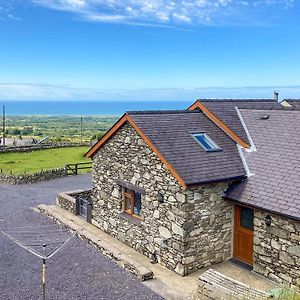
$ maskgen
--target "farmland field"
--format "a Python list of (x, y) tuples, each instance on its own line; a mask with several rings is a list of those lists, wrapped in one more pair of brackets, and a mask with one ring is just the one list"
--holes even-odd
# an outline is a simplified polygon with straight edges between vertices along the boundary
[[(80, 141), (82, 132), (82, 139), (84, 142), (88, 142), (99, 139), (115, 122), (119, 118), (115, 116), (57, 116), (35, 115), (31, 116), (27, 115), (17, 116), (9, 115), (6, 119), (6, 137), (19, 138), (29, 137), (38, 140), (45, 137), (49, 137), (48, 141), (53, 141), (60, 142), (58, 141), (78, 142)], [(81, 120), (82, 122), (82, 131), (81, 128)], [(1, 131), (0, 135), (2, 135)]]
[(0, 153), (0, 168), (4, 174), (9, 174), (12, 172), (13, 175), (23, 174), (25, 172), (28, 174), (38, 172), (42, 169), (44, 170), (62, 167), (66, 164), (75, 163), (85, 162), (89, 162), (91, 160), (84, 157), (84, 153), (90, 148), (87, 147), (69, 147), (65, 148), (61, 148), (42, 150), (29, 152), (13, 153)]

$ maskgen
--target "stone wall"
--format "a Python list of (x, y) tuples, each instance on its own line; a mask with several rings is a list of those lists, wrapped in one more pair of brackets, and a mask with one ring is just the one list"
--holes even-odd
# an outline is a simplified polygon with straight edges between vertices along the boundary
[(78, 190), (74, 191), (66, 192), (67, 193), (72, 197), (76, 198), (74, 199), (82, 198), (88, 200), (90, 199), (91, 195), (91, 190)]
[(270, 227), (266, 226), (265, 221), (265, 217), (270, 214), (265, 212), (256, 211), (254, 221), (254, 271), (263, 275), (279, 283), (300, 287), (300, 222), (295, 221), (271, 214), (272, 222)]
[(53, 169), (31, 174), (13, 175), (9, 175), (0, 173), (0, 183), (11, 184), (15, 185), (20, 184), (31, 184), (36, 182), (54, 179), (63, 177), (68, 175), (67, 174), (65, 168), (60, 168), (56, 169)]
[[(221, 192), (225, 187), (221, 185), (204, 186), (196, 191), (187, 191), (179, 185), (177, 181), (148, 146), (144, 142), (131, 126), (126, 124), (93, 157), (93, 189), (92, 193), (93, 211), (93, 223), (106, 232), (142, 253), (148, 256), (155, 253), (159, 262), (165, 266), (183, 276), (196, 269), (200, 263), (201, 267), (220, 260), (227, 255), (227, 238), (222, 222), (226, 223), (229, 211), (226, 204), (218, 205), (219, 200), (223, 203)], [(146, 195), (142, 195), (142, 221), (136, 220), (123, 213), (122, 189), (115, 180), (120, 180), (134, 185), (144, 190)], [(214, 226), (222, 231), (210, 237), (206, 234), (209, 230), (208, 226)], [(209, 215), (214, 206), (217, 210), (215, 216), (222, 215), (219, 222)], [(206, 259), (201, 247), (205, 247), (210, 251), (214, 250), (223, 254), (219, 257), (216, 252), (207, 253)], [(202, 244), (197, 245), (196, 239), (204, 234)], [(163, 195), (163, 204), (158, 201), (159, 194)], [(220, 244), (218, 238), (225, 239), (225, 243)], [(208, 209), (207, 206), (211, 200), (213, 204)], [(208, 243), (215, 243), (209, 247)], [(213, 225), (208, 224), (210, 219)], [(201, 201), (206, 201), (202, 206)], [(200, 209), (199, 213), (194, 211)]]
[(215, 263), (219, 263), (228, 259), (231, 255), (233, 209), (233, 205), (223, 200), (223, 193), (228, 187), (228, 183), (218, 183), (186, 191), (187, 197), (187, 205), (188, 221), (185, 225), (187, 228), (186, 245), (187, 243), (185, 262), (188, 269), (188, 273), (200, 268), (209, 266)]
[(76, 206), (76, 200), (79, 198), (88, 199), (86, 200), (90, 199), (91, 191), (92, 190), (77, 190), (75, 191), (65, 192), (57, 194), (56, 199), (56, 204), (61, 207), (67, 210), (72, 213), (77, 214), (78, 210)]
[(77, 143), (71, 143), (61, 142), (59, 143), (48, 143), (36, 145), (22, 146), (15, 146), (1, 147), (0, 145), (0, 153), (19, 152), (26, 152), (42, 150), (56, 148), (75, 147), (86, 146), (90, 147), (92, 145), (89, 143), (85, 143), (81, 144)]

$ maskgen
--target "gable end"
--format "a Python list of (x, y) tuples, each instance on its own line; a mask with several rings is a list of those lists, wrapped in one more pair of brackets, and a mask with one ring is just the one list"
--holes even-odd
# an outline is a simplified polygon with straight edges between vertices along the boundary
[(245, 142), (236, 134), (225, 124), (218, 118), (208, 109), (207, 109), (205, 105), (198, 100), (187, 109), (189, 110), (194, 110), (198, 109), (200, 110), (212, 121), (220, 128), (232, 139), (238, 144), (243, 147), (245, 148), (249, 148), (249, 145)]
[(185, 188), (186, 184), (179, 174), (177, 172), (165, 158), (157, 149), (150, 139), (146, 136), (143, 132), (133, 120), (130, 116), (130, 115), (126, 113), (108, 130), (105, 134), (85, 155), (85, 157), (86, 157), (90, 158), (94, 156), (97, 151), (108, 142), (111, 137), (115, 135), (118, 131), (125, 123), (129, 123), (157, 156), (171, 173), (176, 179), (181, 186)]

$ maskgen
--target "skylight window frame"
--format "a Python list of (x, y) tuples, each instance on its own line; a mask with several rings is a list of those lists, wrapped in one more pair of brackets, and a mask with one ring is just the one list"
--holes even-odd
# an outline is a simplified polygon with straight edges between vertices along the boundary
[[(220, 147), (219, 147), (217, 143), (211, 139), (207, 133), (203, 132), (193, 132), (191, 134), (194, 140), (207, 152), (219, 152), (224, 150)], [(212, 147), (214, 148), (210, 149), (204, 146), (197, 138), (197, 136), (204, 136), (204, 137), (209, 145)]]

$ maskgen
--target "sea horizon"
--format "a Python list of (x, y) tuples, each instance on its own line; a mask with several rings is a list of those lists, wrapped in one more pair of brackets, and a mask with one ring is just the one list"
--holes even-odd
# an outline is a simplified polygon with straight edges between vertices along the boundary
[(54, 101), (24, 100), (14, 100), (12, 101), (0, 101), (0, 106), (5, 105), (6, 115), (25, 115), (29, 116), (31, 115), (60, 116), (67, 116), (71, 115), (78, 116), (84, 115), (93, 116), (99, 116), (103, 115), (114, 116), (119, 116), (123, 114), (127, 111), (152, 110), (175, 110), (186, 109), (194, 101), (119, 101), (86, 101), (74, 100)]

